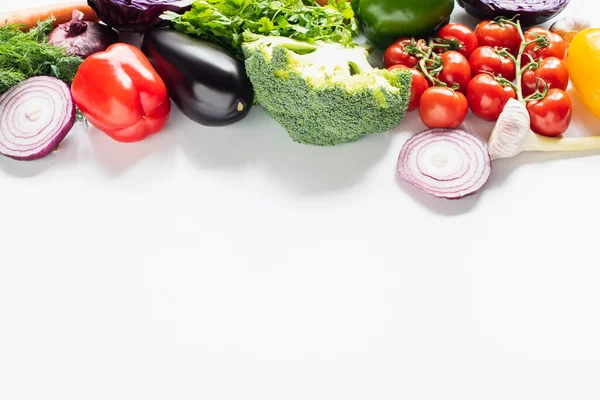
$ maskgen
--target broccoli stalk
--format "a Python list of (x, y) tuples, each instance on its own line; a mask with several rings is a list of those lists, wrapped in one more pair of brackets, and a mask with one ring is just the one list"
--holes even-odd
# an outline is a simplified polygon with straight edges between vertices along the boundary
[(346, 47), (338, 43), (316, 41), (312, 43), (298, 41), (286, 37), (245, 34), (243, 48), (247, 74), (254, 87), (256, 101), (263, 106), (267, 114), (280, 123), (295, 142), (314, 145), (333, 145), (351, 142), (369, 134), (385, 132), (397, 126), (405, 115), (410, 96), (411, 73), (404, 69), (390, 71), (374, 68), (369, 64), (367, 49), (357, 45)]

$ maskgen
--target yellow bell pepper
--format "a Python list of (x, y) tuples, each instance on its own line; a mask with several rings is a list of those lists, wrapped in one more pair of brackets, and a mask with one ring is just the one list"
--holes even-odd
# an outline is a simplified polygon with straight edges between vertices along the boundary
[(566, 61), (571, 82), (585, 106), (595, 115), (600, 118), (600, 28), (587, 28), (576, 34), (570, 44)]

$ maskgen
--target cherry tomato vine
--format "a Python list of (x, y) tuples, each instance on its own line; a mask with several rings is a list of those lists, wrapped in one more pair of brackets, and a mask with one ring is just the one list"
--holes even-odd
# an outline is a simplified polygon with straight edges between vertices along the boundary
[[(453, 127), (459, 125), (465, 117), (464, 103), (479, 117), (492, 121), (497, 118), (508, 100), (512, 97), (526, 105), (532, 119), (532, 127), (539, 133), (551, 136), (564, 132), (570, 121), (571, 103), (566, 91), (569, 79), (564, 59), (566, 55), (566, 43), (561, 37), (542, 28), (535, 27), (524, 32), (517, 17), (510, 19), (501, 17), (480, 23), (474, 31), (462, 24), (449, 24), (441, 28), (436, 35), (428, 40), (412, 38), (401, 38), (384, 52), (384, 63), (387, 68), (396, 68), (395, 64), (401, 64), (410, 69), (420, 83), (411, 92), (411, 110), (416, 108), (417, 102), (422, 122), (429, 127)], [(425, 89), (421, 75), (430, 87)]]

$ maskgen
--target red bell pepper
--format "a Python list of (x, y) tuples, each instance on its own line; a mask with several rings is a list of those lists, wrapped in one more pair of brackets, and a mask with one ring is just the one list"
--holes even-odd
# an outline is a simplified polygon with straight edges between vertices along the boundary
[(121, 142), (135, 142), (160, 131), (168, 120), (171, 107), (165, 84), (144, 54), (137, 48), (128, 44), (118, 43), (109, 47), (106, 51), (93, 54), (84, 60), (73, 80), (71, 90), (75, 103), (89, 122), (115, 140)]

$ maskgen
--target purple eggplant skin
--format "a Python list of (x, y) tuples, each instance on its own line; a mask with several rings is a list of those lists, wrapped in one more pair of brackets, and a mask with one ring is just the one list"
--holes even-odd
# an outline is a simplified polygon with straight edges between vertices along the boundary
[(469, 14), (481, 20), (490, 20), (500, 16), (508, 18), (512, 18), (517, 15), (519, 20), (523, 26), (528, 26), (540, 25), (548, 21), (563, 11), (571, 0), (530, 0), (526, 1), (522, 0), (457, 0), (457, 4), (464, 9)]
[(222, 126), (234, 123), (244, 118), (252, 107), (254, 100), (254, 93), (242, 61), (234, 57), (218, 46), (168, 28), (159, 28), (148, 31), (143, 35), (141, 48), (165, 83), (170, 98), (186, 116), (195, 122), (207, 126)]

